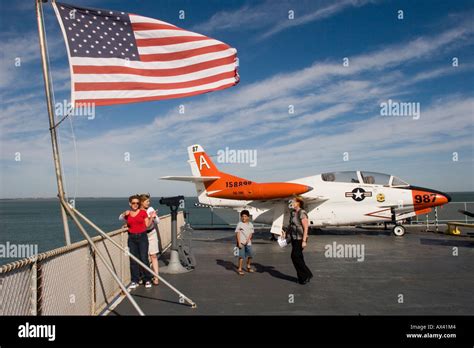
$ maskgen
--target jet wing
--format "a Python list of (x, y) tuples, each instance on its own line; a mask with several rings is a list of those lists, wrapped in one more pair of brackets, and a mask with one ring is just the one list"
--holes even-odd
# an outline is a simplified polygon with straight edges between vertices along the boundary
[(307, 204), (321, 203), (326, 201), (330, 198), (322, 196), (316, 196), (314, 197), (303, 197), (304, 202)]
[[(277, 235), (281, 235), (282, 228), (288, 220), (289, 216), (288, 201), (293, 197), (289, 197), (285, 199), (276, 199), (264, 201), (260, 200), (256, 201), (252, 201), (247, 205), (254, 207), (258, 209), (273, 209), (273, 221), (272, 226), (270, 232)], [(305, 197), (303, 198), (306, 204), (311, 204), (322, 203), (329, 199), (320, 195), (315, 197)]]
[[(257, 200), (251, 201), (248, 205), (256, 208), (263, 209), (268, 209), (273, 207), (277, 205), (283, 204), (287, 206), (290, 199), (294, 198), (292, 197), (289, 197), (285, 198), (281, 198), (269, 200)], [(303, 197), (304, 202), (307, 204), (311, 204), (322, 203), (328, 200), (329, 198), (322, 196), (315, 196), (313, 197)]]
[(160, 178), (160, 179), (165, 180), (179, 181), (192, 182), (207, 182), (214, 181), (218, 179), (220, 179), (220, 177), (216, 176), (202, 176), (198, 177), (192, 176), (165, 176)]
[(281, 235), (285, 221), (288, 221), (288, 210), (284, 204), (278, 204), (280, 205), (274, 207), (273, 221), (272, 226), (270, 232), (277, 235)]

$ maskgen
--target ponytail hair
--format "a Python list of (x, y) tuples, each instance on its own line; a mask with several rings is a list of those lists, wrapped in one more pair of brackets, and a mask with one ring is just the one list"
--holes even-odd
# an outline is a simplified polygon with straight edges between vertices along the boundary
[(302, 197), (301, 196), (298, 196), (294, 197), (294, 200), (298, 202), (301, 209), (305, 209), (304, 208), (305, 203)]

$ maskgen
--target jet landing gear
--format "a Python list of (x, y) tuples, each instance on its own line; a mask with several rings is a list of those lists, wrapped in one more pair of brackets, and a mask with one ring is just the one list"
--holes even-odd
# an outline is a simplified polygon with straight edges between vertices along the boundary
[(392, 232), (395, 236), (400, 237), (405, 235), (406, 229), (403, 225), (397, 224), (392, 228)]

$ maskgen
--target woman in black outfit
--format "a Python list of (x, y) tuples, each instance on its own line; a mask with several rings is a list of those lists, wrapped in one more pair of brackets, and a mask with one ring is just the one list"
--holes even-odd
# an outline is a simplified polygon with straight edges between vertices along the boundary
[(293, 208), (290, 213), (290, 220), (287, 232), (291, 237), (291, 243), (292, 247), (291, 258), (297, 273), (298, 283), (303, 285), (309, 282), (313, 275), (312, 273), (305, 263), (303, 253), (303, 249), (306, 247), (308, 239), (308, 231), (309, 225), (308, 216), (304, 208), (304, 203), (303, 199), (299, 197), (295, 197), (292, 201)]

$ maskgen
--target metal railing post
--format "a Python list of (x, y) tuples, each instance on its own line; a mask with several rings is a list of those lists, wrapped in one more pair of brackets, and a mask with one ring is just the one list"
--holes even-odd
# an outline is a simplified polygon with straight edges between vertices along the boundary
[[(467, 211), (467, 202), (464, 202), (464, 211)], [(468, 217), (469, 216), (465, 215), (465, 222), (467, 225), (468, 221)]]
[(91, 315), (95, 315), (96, 307), (96, 299), (95, 268), (96, 262), (94, 252), (89, 246), (88, 260), (89, 262), (89, 273), (91, 278), (90, 279), (90, 285), (91, 307), (90, 309)]
[[(3, 302), (4, 301), (6, 300), (4, 298), (3, 301), (0, 301), (0, 316), (3, 316), (4, 315)], [(0, 293), (2, 293), (3, 289), (4, 278), (2, 277), (0, 277)]]
[[(123, 283), (125, 280), (124, 261), (124, 257), (123, 253), (119, 253), (120, 257), (120, 261), (121, 277)], [(124, 246), (124, 233), (121, 233), (120, 236), (120, 245)]]
[(32, 315), (36, 316), (38, 312), (37, 309), (38, 303), (37, 305), (38, 298), (37, 293), (38, 295), (38, 288), (37, 275), (38, 277), (37, 269), (38, 265), (36, 257), (33, 264), (32, 263), (31, 272), (30, 290), (31, 294), (31, 315)]

